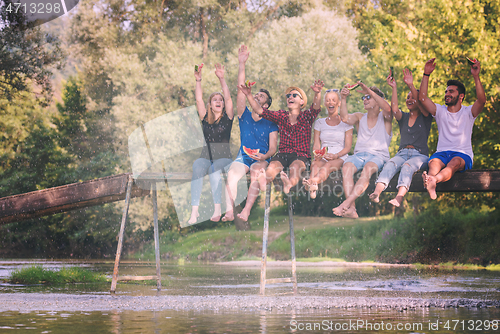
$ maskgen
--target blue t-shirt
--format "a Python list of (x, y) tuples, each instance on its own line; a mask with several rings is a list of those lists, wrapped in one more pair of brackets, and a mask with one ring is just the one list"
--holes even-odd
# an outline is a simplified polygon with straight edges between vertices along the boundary
[(250, 149), (260, 149), (259, 153), (266, 154), (269, 149), (269, 135), (271, 132), (278, 131), (278, 126), (274, 123), (268, 120), (262, 118), (262, 119), (256, 122), (252, 117), (252, 112), (246, 107), (244, 112), (239, 119), (240, 134), (241, 140), (241, 145), (239, 154), (249, 157), (244, 153), (242, 147), (244, 146)]

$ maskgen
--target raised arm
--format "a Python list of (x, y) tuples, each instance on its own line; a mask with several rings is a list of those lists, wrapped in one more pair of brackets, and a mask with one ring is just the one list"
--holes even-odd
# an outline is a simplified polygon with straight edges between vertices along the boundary
[(426, 117), (430, 114), (429, 113), (422, 105), (422, 104), (419, 99), (419, 93), (415, 87), (413, 83), (413, 78), (412, 74), (410, 70), (405, 68), (404, 71), (404, 81), (407, 85), (412, 95), (413, 99), (415, 99), (421, 113)]
[[(247, 60), (249, 56), (249, 52), (246, 46), (242, 45), (239, 49), (238, 56), (239, 66), (237, 82), (238, 87), (245, 84), (245, 65)], [(238, 117), (242, 116), (245, 110), (246, 106), (246, 97), (238, 88), (237, 97), (237, 111)]]
[(232, 101), (230, 92), (224, 77), (225, 71), (225, 70), (224, 66), (220, 64), (216, 64), (215, 67), (215, 73), (216, 75), (219, 79), (224, 97), (225, 103), (225, 107), (227, 116), (232, 120), (234, 116), (233, 103)]
[(263, 113), (263, 109), (259, 103), (255, 100), (251, 93), (251, 87), (249, 87), (244, 84), (242, 85), (238, 85), (238, 90), (242, 92), (246, 97), (251, 107), (253, 112), (257, 113), (259, 116)]
[(321, 92), (324, 86), (324, 85), (323, 81), (319, 80), (316, 80), (312, 86), (311, 87), (311, 88), (315, 93), (312, 106), (312, 109), (320, 109), (321, 107)]
[(472, 109), (472, 113), (474, 117), (477, 117), (482, 111), (486, 103), (486, 97), (485, 92), (479, 77), (481, 66), (479, 61), (475, 61), (477, 62), (475, 64), (471, 66), (471, 73), (473, 76), (475, 84), (476, 89), (476, 93), (477, 99), (474, 103)]
[(428, 84), (430, 75), (434, 70), (436, 65), (434, 57), (426, 62), (424, 69), (424, 74), (420, 86), (420, 90), (418, 95), (422, 108), (420, 109), (426, 111), (434, 116), (435, 116), (436, 112), (436, 106), (428, 96)]
[(205, 105), (203, 101), (203, 93), (201, 85), (202, 78), (202, 74), (203, 62), (202, 64), (198, 66), (198, 70), (195, 69), (194, 75), (196, 80), (195, 93), (196, 104), (199, 116), (201, 120), (203, 120), (206, 114), (206, 109)]
[(346, 88), (347, 84), (341, 91), (341, 97), (340, 114), (341, 120), (345, 123), (351, 125), (355, 125), (359, 120), (358, 113), (353, 114), (349, 114), (347, 108), (347, 98), (350, 94), (350, 89)]
[(360, 81), (358, 82), (364, 94), (368, 94), (375, 100), (382, 111), (384, 119), (387, 122), (392, 122), (392, 118), (393, 118), (391, 106), (389, 104), (386, 100), (374, 92), (367, 86), (362, 82)]
[(397, 86), (396, 82), (392, 76), (392, 72), (386, 79), (388, 86), (392, 87), (391, 106), (392, 113), (395, 118), (399, 121), (401, 119), (402, 115), (401, 111), (399, 108), (398, 103), (397, 90)]

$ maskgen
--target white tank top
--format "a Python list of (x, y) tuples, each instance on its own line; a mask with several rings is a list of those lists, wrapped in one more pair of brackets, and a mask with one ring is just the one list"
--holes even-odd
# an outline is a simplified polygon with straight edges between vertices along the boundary
[(378, 115), (376, 125), (370, 130), (367, 123), (367, 114), (364, 114), (359, 122), (359, 126), (356, 145), (355, 144), (354, 154), (362, 152), (366, 152), (383, 158), (386, 160), (390, 159), (388, 147), (389, 147), (392, 135), (388, 134), (385, 128), (383, 113), (381, 110)]

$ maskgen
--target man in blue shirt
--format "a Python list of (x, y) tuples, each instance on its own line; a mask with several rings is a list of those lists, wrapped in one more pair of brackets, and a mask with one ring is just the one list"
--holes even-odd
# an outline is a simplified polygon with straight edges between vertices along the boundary
[[(258, 177), (260, 170), (266, 168), (271, 158), (277, 151), (278, 131), (278, 126), (274, 123), (262, 118), (255, 113), (251, 112), (246, 105), (246, 96), (238, 89), (237, 98), (237, 110), (240, 128), (241, 144), (237, 159), (232, 164), (228, 173), (228, 185), (226, 188), (226, 213), (222, 221), (230, 221), (234, 220), (234, 202), (237, 192), (237, 182), (250, 171), (251, 180), (245, 206), (238, 217), (247, 222), (250, 211), (258, 196), (260, 190), (258, 182)], [(245, 85), (245, 65), (249, 56), (249, 52), (246, 46), (242, 45), (239, 50), (238, 58), (239, 62), (238, 81), (238, 86)], [(255, 100), (264, 108), (269, 108), (272, 102), (272, 99), (268, 91), (263, 89), (254, 95)], [(258, 153), (249, 155), (243, 151), (243, 146), (251, 150), (259, 149)]]

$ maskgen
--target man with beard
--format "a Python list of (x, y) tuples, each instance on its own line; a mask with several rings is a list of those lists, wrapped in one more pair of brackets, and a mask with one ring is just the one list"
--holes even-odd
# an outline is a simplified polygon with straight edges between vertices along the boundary
[(464, 171), (472, 168), (473, 154), (471, 140), (473, 126), (477, 116), (481, 113), (486, 102), (485, 92), (479, 77), (480, 69), (480, 62), (476, 61), (471, 67), (471, 73), (474, 79), (477, 99), (472, 106), (461, 106), (465, 96), (465, 87), (459, 80), (448, 80), (445, 95), (445, 106), (433, 103), (427, 95), (429, 78), (435, 67), (435, 57), (426, 62), (424, 69), (424, 73), (420, 88), (419, 98), (423, 107), (435, 118), (438, 128), (439, 135), (438, 139), (437, 150), (429, 159), (429, 173), (423, 173), (424, 185), (432, 199), (437, 199), (436, 184), (447, 181), (458, 171)]

